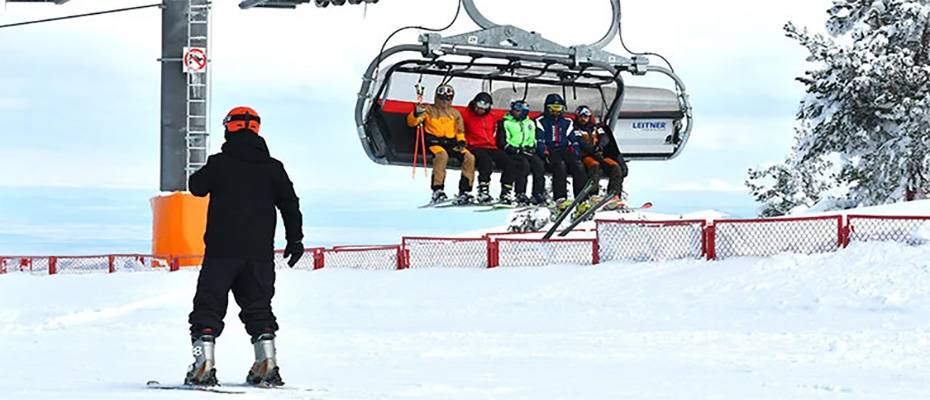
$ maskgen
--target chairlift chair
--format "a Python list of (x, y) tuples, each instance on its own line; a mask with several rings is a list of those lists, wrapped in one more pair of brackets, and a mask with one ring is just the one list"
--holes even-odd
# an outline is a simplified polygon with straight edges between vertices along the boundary
[[(549, 92), (563, 94), (570, 111), (582, 104), (590, 106), (598, 117), (608, 125), (614, 133), (612, 148), (607, 149), (608, 155), (621, 151), (626, 160), (671, 160), (681, 154), (688, 141), (693, 123), (690, 103), (683, 82), (672, 69), (650, 64), (649, 59), (640, 55), (625, 57), (602, 50), (620, 34), (620, 0), (610, 0), (614, 12), (610, 29), (600, 41), (587, 45), (564, 46), (514, 26), (495, 24), (483, 16), (471, 0), (460, 0), (468, 15), (482, 29), (472, 32), (446, 37), (434, 32), (421, 34), (417, 44), (403, 44), (386, 49), (372, 61), (364, 75), (355, 110), (355, 118), (361, 143), (369, 158), (378, 163), (388, 165), (413, 166), (416, 129), (406, 126), (406, 115), (414, 109), (416, 101), (415, 85), (426, 86), (427, 102), (432, 102), (432, 91), (439, 85), (447, 82), (456, 88), (456, 97), (452, 104), (462, 112), (474, 95), (481, 91), (491, 92), (494, 102), (492, 113), (502, 119), (512, 100), (527, 100), (536, 117), (542, 110), (542, 101)], [(635, 77), (652, 73), (665, 75), (674, 82), (675, 90), (649, 87), (626, 86), (623, 73)], [(459, 167), (450, 159), (450, 168)]]

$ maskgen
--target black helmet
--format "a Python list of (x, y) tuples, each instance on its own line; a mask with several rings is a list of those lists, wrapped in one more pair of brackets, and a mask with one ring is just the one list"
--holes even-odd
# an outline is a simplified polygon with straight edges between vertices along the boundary
[(491, 95), (486, 92), (479, 92), (471, 102), (470, 105), (473, 109), (490, 110), (493, 104), (493, 100)]

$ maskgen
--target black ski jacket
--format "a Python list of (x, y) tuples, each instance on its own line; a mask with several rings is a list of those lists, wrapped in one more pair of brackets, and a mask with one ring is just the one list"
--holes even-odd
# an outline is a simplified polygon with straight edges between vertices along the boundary
[(287, 242), (302, 241), (302, 216), (299, 210), (299, 200), (282, 163), (271, 157), (264, 139), (248, 130), (228, 134), (221, 153), (210, 156), (206, 165), (192, 175), (189, 180), (189, 191), (197, 197), (210, 196), (206, 232), (204, 236), (206, 247), (205, 256), (212, 258), (232, 258), (265, 261), (274, 260), (274, 236), (277, 219), (275, 208), (280, 210), (284, 222)]

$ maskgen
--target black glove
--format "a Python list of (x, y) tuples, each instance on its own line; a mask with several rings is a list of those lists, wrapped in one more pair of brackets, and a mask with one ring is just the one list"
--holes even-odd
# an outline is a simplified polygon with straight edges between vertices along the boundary
[(537, 152), (537, 148), (534, 146), (527, 146), (522, 148), (522, 154), (528, 157), (530, 157), (535, 156)]
[(456, 146), (452, 149), (460, 153), (464, 153), (466, 149), (467, 145), (467, 142), (463, 140), (460, 140), (456, 142)]
[(506, 145), (504, 148), (505, 153), (512, 155), (516, 155), (521, 153), (520, 149), (510, 145)]
[(293, 268), (297, 263), (303, 255), (305, 250), (303, 244), (299, 241), (295, 241), (287, 244), (283, 254), (283, 258), (289, 258), (287, 263), (289, 267)]
[(414, 116), (416, 118), (420, 118), (426, 111), (426, 107), (425, 107), (421, 105), (417, 105), (416, 107), (415, 105)]
[(605, 159), (604, 158), (603, 153), (599, 152), (595, 153), (592, 156), (595, 160), (602, 164), (605, 163)]

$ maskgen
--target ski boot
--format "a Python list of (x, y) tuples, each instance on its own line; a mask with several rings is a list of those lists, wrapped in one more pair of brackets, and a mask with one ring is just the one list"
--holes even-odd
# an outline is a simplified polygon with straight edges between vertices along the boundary
[(531, 198), (530, 199), (530, 204), (538, 206), (546, 206), (548, 202), (548, 200), (545, 194), (539, 193), (537, 194), (533, 194)]
[(527, 206), (531, 204), (531, 199), (524, 194), (522, 193), (516, 195), (515, 200), (516, 204), (520, 206)]
[(489, 191), (489, 183), (479, 183), (478, 188), (478, 194), (476, 200), (478, 204), (488, 204), (493, 202), (494, 200)]
[(572, 222), (576, 221), (597, 204), (600, 200), (600, 196), (593, 196), (592, 198), (577, 205), (571, 217)]
[(442, 189), (437, 189), (435, 190), (434, 190), (432, 195), (431, 204), (436, 204), (444, 202), (448, 200), (447, 196)]
[(474, 196), (467, 192), (462, 192), (453, 200), (453, 204), (458, 205), (465, 205), (474, 204), (475, 200)]
[(255, 355), (255, 361), (249, 371), (246, 380), (248, 384), (256, 386), (274, 387), (285, 385), (279, 373), (279, 368), (276, 361), (276, 353), (274, 341), (275, 335), (272, 333), (264, 333), (252, 339)]
[(219, 383), (216, 377), (215, 360), (215, 336), (205, 334), (193, 339), (192, 347), (192, 353), (195, 359), (194, 363), (189, 367), (184, 382), (185, 385), (207, 386), (214, 386)]
[(499, 204), (505, 204), (509, 205), (515, 203), (515, 198), (512, 191), (510, 185), (504, 185), (502, 188), (499, 200)]

